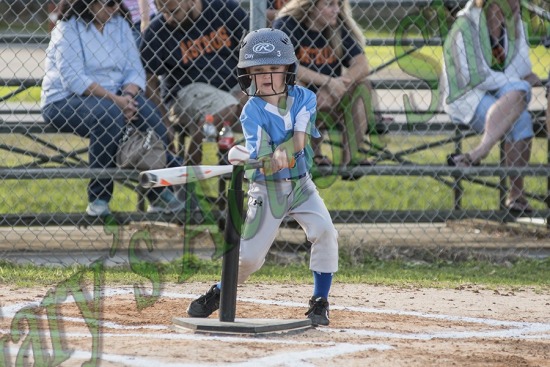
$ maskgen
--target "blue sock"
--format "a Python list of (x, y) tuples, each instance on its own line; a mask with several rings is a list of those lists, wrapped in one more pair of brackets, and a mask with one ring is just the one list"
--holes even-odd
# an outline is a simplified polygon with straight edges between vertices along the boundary
[(314, 288), (313, 297), (322, 297), (328, 300), (329, 289), (330, 291), (333, 275), (333, 273), (322, 273), (313, 271), (314, 279)]

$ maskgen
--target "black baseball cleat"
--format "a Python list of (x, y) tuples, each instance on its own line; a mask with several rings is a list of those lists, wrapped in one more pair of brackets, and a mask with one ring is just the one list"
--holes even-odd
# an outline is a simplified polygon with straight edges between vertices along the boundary
[(313, 326), (320, 325), (329, 325), (329, 303), (325, 298), (321, 297), (317, 297), (313, 296), (309, 301), (309, 310), (305, 314), (311, 321)]
[(213, 285), (208, 292), (191, 302), (187, 310), (187, 313), (190, 317), (205, 318), (209, 316), (214, 312), (219, 309), (220, 299), (220, 289), (217, 288), (217, 285)]

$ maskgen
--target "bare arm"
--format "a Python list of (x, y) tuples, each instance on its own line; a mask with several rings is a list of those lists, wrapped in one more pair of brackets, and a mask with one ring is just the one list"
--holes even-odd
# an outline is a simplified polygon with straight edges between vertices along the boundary
[(312, 84), (320, 87), (330, 82), (331, 77), (327, 75), (314, 71), (306, 67), (299, 65), (297, 71), (297, 80), (301, 82), (301, 83), (305, 85)]
[(295, 161), (294, 154), (301, 151), (301, 150), (305, 149), (306, 137), (306, 133), (304, 132), (295, 131), (292, 139), (282, 144), (276, 148), (273, 154), (271, 161), (271, 169), (275, 172), (285, 168), (291, 168), (295, 165)]
[(149, 25), (150, 21), (150, 15), (151, 11), (150, 7), (149, 2), (148, 0), (138, 0), (139, 10), (140, 8), (141, 22), (141, 32), (145, 31)]
[(124, 85), (122, 90), (122, 94), (128, 94), (134, 97), (140, 92), (140, 87), (135, 84), (129, 83), (131, 84)]
[(153, 74), (147, 73), (146, 76), (146, 95), (158, 108), (164, 118), (166, 115), (166, 109), (162, 101), (160, 94), (160, 82), (157, 76)]
[(368, 62), (365, 54), (356, 55), (351, 61), (349, 68), (346, 69), (344, 75), (340, 77), (334, 78), (324, 74), (316, 72), (312, 70), (300, 65), (297, 72), (297, 79), (302, 83), (306, 85), (313, 84), (319, 88), (327, 86), (330, 92), (334, 97), (341, 98), (353, 82), (357, 82), (362, 80), (368, 76)]
[(274, 19), (275, 19), (278, 13), (278, 10), (274, 9), (267, 9), (266, 12), (267, 23), (268, 27), (271, 27)]
[(344, 74), (347, 78), (351, 80), (351, 82), (356, 82), (360, 81), (364, 79), (368, 76), (369, 68), (368, 62), (367, 58), (365, 54), (359, 54), (352, 58), (349, 68), (347, 68)]
[(348, 89), (351, 81), (347, 76), (333, 77), (312, 70), (302, 66), (299, 66), (297, 76), (298, 80), (305, 85), (312, 84), (316, 85), (320, 89), (324, 89), (332, 96), (338, 100), (341, 99)]

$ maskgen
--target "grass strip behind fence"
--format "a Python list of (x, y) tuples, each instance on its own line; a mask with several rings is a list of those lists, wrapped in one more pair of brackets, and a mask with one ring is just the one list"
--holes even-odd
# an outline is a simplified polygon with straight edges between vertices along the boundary
[[(369, 255), (359, 264), (341, 256), (339, 270), (335, 277), (335, 283), (356, 283), (405, 287), (459, 288), (465, 285), (479, 285), (489, 287), (503, 287), (507, 288), (534, 287), (540, 290), (550, 290), (550, 257), (544, 260), (526, 259), (498, 262), (472, 260), (461, 262), (454, 262), (438, 260), (430, 263), (426, 262), (399, 260), (381, 260)], [(21, 287), (52, 286), (77, 273), (90, 270), (83, 266), (63, 267), (53, 267), (29, 265), (16, 265), (0, 260), (0, 283)], [(192, 256), (185, 261), (178, 260), (168, 264), (158, 264), (153, 268), (156, 274), (160, 273), (161, 282), (175, 283), (181, 282), (182, 268), (191, 269), (182, 283), (195, 281), (210, 282), (218, 281), (221, 273), (221, 261), (200, 260)], [(283, 266), (269, 262), (252, 276), (249, 282), (296, 284), (308, 284), (312, 282), (312, 277), (306, 263)], [(141, 277), (126, 267), (105, 269), (105, 278), (108, 284), (122, 284), (149, 283), (151, 279), (158, 278), (153, 274), (141, 273)]]
[[(451, 209), (453, 205), (452, 189), (429, 177), (383, 176), (367, 176), (355, 181), (344, 181), (336, 176), (328, 185), (320, 187), (320, 192), (330, 210), (410, 210)], [(69, 179), (53, 179), (51, 180), (5, 180), (0, 188), (0, 214), (65, 212), (84, 212), (87, 204), (86, 188), (89, 180)], [(474, 184), (464, 183), (465, 192), (463, 200), (464, 209), (490, 210), (499, 208), (499, 198), (497, 190)], [(441, 138), (437, 136), (392, 135), (379, 137), (387, 149), (394, 152)], [(450, 144), (443, 147), (431, 149), (413, 154), (406, 158), (418, 164), (444, 164), (447, 155), (455, 148)], [(135, 210), (137, 203), (136, 192), (116, 184), (111, 206), (112, 210), (122, 212)], [(546, 139), (535, 139), (531, 164), (545, 164), (547, 143)], [(212, 198), (218, 197), (218, 178), (202, 181), (196, 186), (200, 194)], [(545, 177), (527, 177), (525, 186), (529, 192), (545, 195), (547, 181)], [(61, 144), (67, 147), (81, 146), (85, 141), (69, 134), (51, 135), (58, 145), (61, 139), (67, 139)], [(204, 147), (204, 164), (217, 164), (216, 144), (206, 143)], [(4, 165), (11, 166), (26, 163), (29, 159), (8, 153), (4, 153)], [(498, 149), (496, 146), (484, 163), (498, 163)], [(465, 150), (477, 143), (479, 136), (466, 140), (464, 146)], [(21, 137), (15, 136), (3, 137), (5, 143), (13, 143)], [(41, 149), (31, 143), (26, 142), (27, 149)], [(543, 209), (544, 204), (532, 202), (536, 208)], [(331, 154), (329, 147), (325, 146), (327, 154)], [(497, 182), (497, 178), (491, 178), (492, 182)], [(382, 162), (379, 164), (391, 164), (391, 162)], [(206, 206), (205, 210), (214, 209)]]

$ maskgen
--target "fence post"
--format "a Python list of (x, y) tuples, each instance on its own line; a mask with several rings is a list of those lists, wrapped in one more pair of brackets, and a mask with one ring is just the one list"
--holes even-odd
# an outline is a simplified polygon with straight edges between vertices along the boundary
[[(499, 184), (498, 188), (499, 192), (499, 207), (502, 211), (506, 209), (506, 200), (507, 190), (506, 179), (506, 175), (501, 175), (499, 178)], [(502, 166), (506, 166), (506, 162), (505, 143), (504, 139), (502, 139), (499, 145), (500, 165)]]
[[(454, 207), (453, 205), (454, 210), (461, 210), (462, 208), (461, 202), (463, 194), (462, 179), (461, 177), (454, 177), (455, 184), (453, 188), (454, 200)], [(462, 138), (455, 141), (455, 153), (458, 154), (462, 153)], [(463, 135), (458, 125), (455, 128), (455, 135)]]
[(266, 27), (267, 21), (266, 13), (267, 7), (267, 0), (250, 0), (250, 31), (255, 30)]

